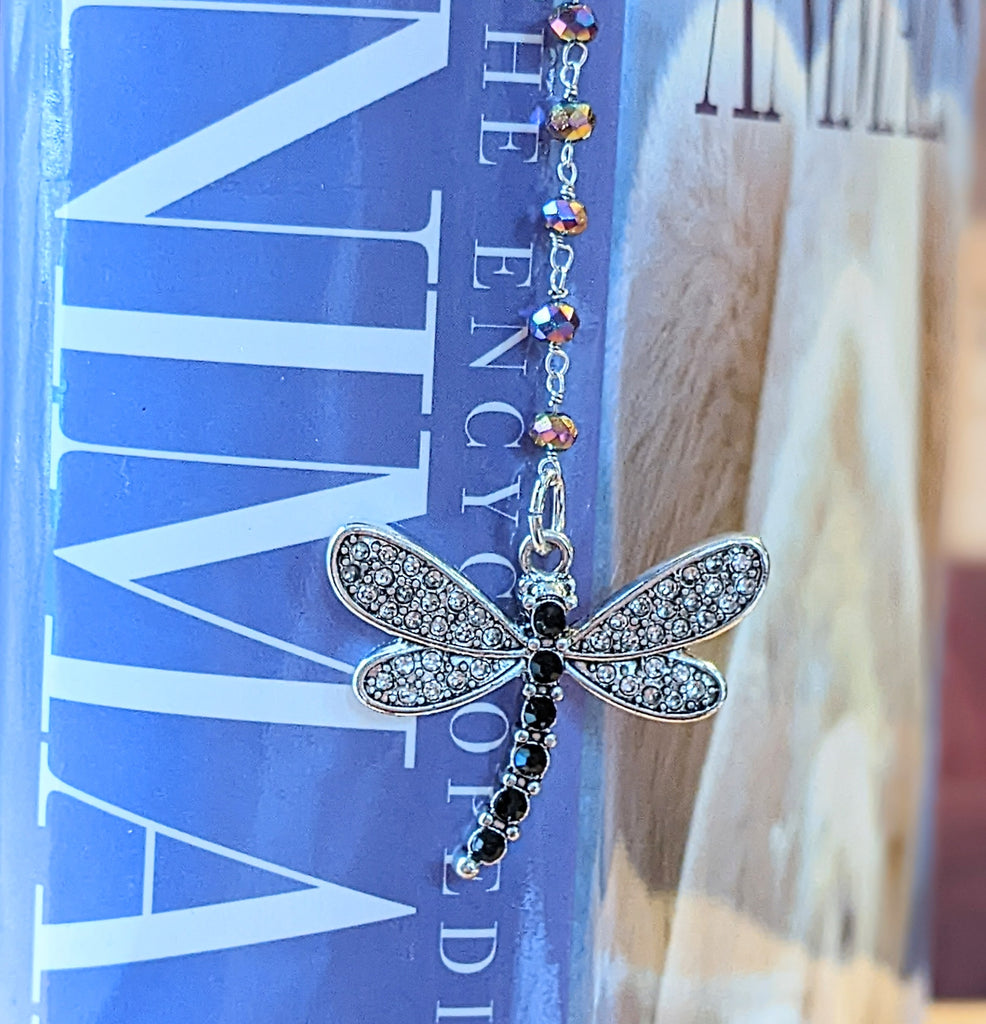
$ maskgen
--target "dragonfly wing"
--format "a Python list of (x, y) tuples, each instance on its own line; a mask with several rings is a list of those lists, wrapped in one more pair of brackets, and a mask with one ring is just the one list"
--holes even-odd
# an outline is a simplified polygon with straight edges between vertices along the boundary
[(404, 642), (398, 642), (379, 649), (360, 662), (354, 674), (353, 686), (360, 701), (375, 711), (401, 715), (423, 715), (449, 710), (487, 694), (518, 674), (525, 662), (517, 657), (490, 658), (459, 654)]
[(502, 611), (459, 572), (441, 562), (435, 556), (393, 530), (356, 523), (339, 530), (330, 543), (327, 556), (327, 568), (331, 584), (341, 602), (357, 616), (394, 636), (449, 652), (495, 658), (517, 656), (524, 650), (524, 637)]
[(568, 651), (574, 660), (581, 656), (597, 660), (613, 660), (674, 650), (718, 634), (732, 627), (750, 611), (765, 587), (769, 569), (768, 554), (759, 539), (740, 535), (730, 535), (717, 538), (648, 572), (613, 597), (573, 633)]
[(726, 683), (714, 664), (675, 651), (622, 660), (602, 661), (571, 659), (567, 665), (570, 674), (592, 694), (617, 707), (651, 719), (679, 722), (702, 719), (714, 713), (726, 698)]

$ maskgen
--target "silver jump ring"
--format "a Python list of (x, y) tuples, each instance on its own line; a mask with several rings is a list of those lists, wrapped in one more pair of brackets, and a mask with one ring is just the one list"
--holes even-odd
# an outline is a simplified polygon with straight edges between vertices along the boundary
[[(574, 555), (574, 550), (571, 542), (566, 535), (550, 530), (543, 531), (544, 539), (548, 547), (548, 554), (553, 550), (558, 550), (560, 555), (559, 565), (551, 571), (561, 573), (567, 573), (571, 565)], [(532, 561), (535, 550), (532, 536), (528, 536), (521, 542), (518, 558), (522, 572), (526, 573), (532, 571), (533, 566)]]

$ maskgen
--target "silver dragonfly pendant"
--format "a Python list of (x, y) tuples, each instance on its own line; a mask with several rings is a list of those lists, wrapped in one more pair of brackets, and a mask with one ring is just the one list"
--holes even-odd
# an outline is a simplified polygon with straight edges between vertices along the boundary
[(561, 545), (561, 561), (552, 571), (533, 567), (529, 537), (521, 550), (521, 576), (516, 587), (527, 619), (515, 623), (462, 574), (394, 530), (355, 523), (339, 530), (328, 549), (328, 575), (339, 600), (358, 617), (399, 639), (370, 653), (355, 669), (353, 683), (357, 698), (374, 711), (400, 715), (420, 715), (448, 711), (485, 695), (522, 673), (524, 700), (509, 759), (493, 795), (454, 865), (461, 878), (475, 878), (482, 866), (499, 862), (514, 839), (547, 770), (556, 738), (551, 730), (563, 695), (559, 682), (564, 672), (605, 702), (640, 716), (667, 722), (695, 721), (715, 713), (726, 697), (726, 683), (716, 667), (687, 653), (684, 646), (716, 636), (734, 625), (749, 612), (766, 586), (769, 556), (759, 539), (741, 535), (721, 536), (653, 569), (610, 598), (596, 613), (574, 627), (567, 620), (576, 603), (574, 580), (568, 571), (572, 549)]

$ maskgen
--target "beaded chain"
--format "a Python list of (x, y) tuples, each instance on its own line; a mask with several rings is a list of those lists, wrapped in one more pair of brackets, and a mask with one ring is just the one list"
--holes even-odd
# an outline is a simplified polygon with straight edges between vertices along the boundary
[(576, 144), (592, 135), (596, 115), (579, 96), (580, 78), (598, 27), (592, 10), (582, 2), (557, 5), (548, 19), (549, 34), (559, 46), (552, 85), (559, 95), (547, 113), (546, 130), (559, 145), (557, 162), (558, 194), (542, 205), (550, 266), (547, 301), (530, 316), (529, 335), (544, 346), (546, 409), (534, 417), (529, 437), (542, 452), (528, 507), (528, 531), (519, 545), (517, 592), (524, 616), (514, 621), (459, 571), (396, 530), (362, 523), (343, 525), (330, 542), (327, 560), (329, 579), (338, 598), (353, 614), (396, 638), (359, 661), (352, 678), (356, 696), (370, 709), (387, 714), (426, 715), (456, 709), (521, 676), (523, 701), (507, 762), (462, 849), (444, 859), (464, 879), (477, 878), (483, 867), (498, 864), (519, 832), (549, 768), (563, 673), (604, 703), (656, 722), (692, 722), (714, 714), (726, 697), (726, 684), (715, 665), (692, 656), (685, 647), (728, 630), (751, 610), (767, 583), (768, 555), (758, 538), (737, 534), (718, 536), (650, 570), (576, 625), (568, 620), (578, 604), (571, 568), (575, 550), (566, 532), (566, 492), (560, 456), (577, 440), (576, 422), (562, 410), (570, 361), (567, 348), (581, 325), (567, 287), (576, 252), (570, 241), (587, 227), (586, 208), (576, 195)]
[[(532, 629), (542, 643), (530, 656), (523, 692), (524, 700), (508, 766), (501, 775), (502, 785), (482, 812), (454, 867), (461, 878), (475, 878), (482, 865), (496, 864), (506, 853), (507, 842), (520, 838), (519, 823), (528, 815), (531, 797), (538, 793), (557, 739), (551, 731), (564, 690), (558, 684), (566, 665), (554, 646), (567, 628), (566, 612), (574, 608), (574, 587), (524, 592), (525, 580), (544, 578), (532, 565), (533, 553), (545, 559), (559, 552), (558, 577), (566, 576), (574, 551), (565, 529), (565, 486), (559, 454), (571, 448), (579, 434), (574, 420), (562, 411), (570, 359), (566, 349), (580, 326), (579, 316), (569, 299), (568, 277), (576, 256), (570, 239), (582, 233), (589, 223), (585, 206), (576, 196), (577, 168), (574, 145), (590, 137), (597, 119), (590, 105), (579, 98), (580, 78), (599, 26), (592, 8), (580, 2), (557, 5), (548, 18), (549, 37), (561, 47), (555, 76), (562, 95), (549, 109), (545, 124), (549, 136), (560, 144), (556, 172), (560, 185), (557, 196), (543, 203), (542, 213), (549, 240), (549, 300), (530, 316), (529, 335), (546, 346), (544, 362), (547, 409), (535, 416), (529, 435), (536, 446), (548, 452), (539, 464), (528, 513), (529, 533), (520, 546), (519, 560), (524, 576), (520, 585), (522, 601), (531, 615)], [(544, 527), (544, 513), (551, 498), (551, 528)]]

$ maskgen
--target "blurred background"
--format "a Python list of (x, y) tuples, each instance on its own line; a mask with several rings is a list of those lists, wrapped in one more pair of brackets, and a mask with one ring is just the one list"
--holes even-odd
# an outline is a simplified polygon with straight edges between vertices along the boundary
[[(936, 998), (951, 1001), (936, 1008), (933, 1024), (966, 1021), (986, 1024), (986, 74), (981, 63), (977, 81), (975, 167), (970, 220), (962, 241), (958, 272), (959, 344), (945, 508), (945, 546), (948, 562), (948, 609), (943, 651), (942, 720), (933, 923), (933, 984)], [(981, 53), (986, 51), (986, 31), (981, 32)]]

